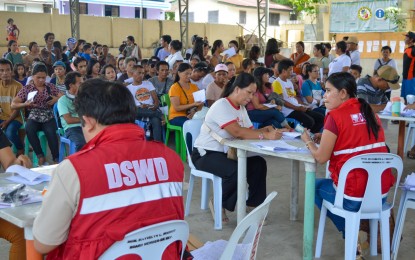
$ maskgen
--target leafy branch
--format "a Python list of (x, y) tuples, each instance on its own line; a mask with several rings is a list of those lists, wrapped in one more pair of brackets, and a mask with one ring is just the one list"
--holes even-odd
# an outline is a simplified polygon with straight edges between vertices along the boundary
[(404, 31), (406, 27), (406, 21), (404, 17), (403, 16), (402, 9), (397, 7), (389, 7), (385, 9), (385, 17), (388, 19), (398, 27), (398, 31)]

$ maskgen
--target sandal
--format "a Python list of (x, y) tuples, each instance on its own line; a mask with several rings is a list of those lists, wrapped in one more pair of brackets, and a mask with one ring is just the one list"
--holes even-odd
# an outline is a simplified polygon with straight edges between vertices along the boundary
[[(229, 223), (229, 218), (227, 217), (225, 208), (222, 208), (222, 225), (225, 225)], [(209, 202), (209, 208), (211, 212), (213, 219), (215, 219), (215, 215), (213, 199), (210, 199)]]
[(407, 157), (410, 159), (415, 159), (415, 151), (411, 149), (410, 151), (407, 151)]

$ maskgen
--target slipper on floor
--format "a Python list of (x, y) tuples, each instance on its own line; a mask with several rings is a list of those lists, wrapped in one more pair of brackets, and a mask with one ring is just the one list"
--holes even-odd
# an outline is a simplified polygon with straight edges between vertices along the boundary
[(407, 157), (410, 159), (415, 159), (415, 151), (410, 150), (412, 151), (407, 151)]
[[(224, 207), (222, 210), (222, 225), (225, 225), (229, 223), (229, 219), (226, 214)], [(215, 212), (214, 208), (213, 199), (210, 199), (209, 202), (209, 208), (211, 212), (213, 218), (215, 221)]]

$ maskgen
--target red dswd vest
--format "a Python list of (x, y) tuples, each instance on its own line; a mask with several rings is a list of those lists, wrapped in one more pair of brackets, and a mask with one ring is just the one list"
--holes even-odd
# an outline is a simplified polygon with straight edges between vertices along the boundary
[[(145, 141), (143, 130), (134, 124), (119, 124), (107, 127), (85, 145), (81, 151), (69, 157), (78, 175), (80, 183), (80, 196), (77, 211), (71, 223), (67, 241), (48, 254), (48, 259), (96, 259), (101, 255), (115, 242), (123, 239), (126, 234), (139, 228), (161, 222), (171, 220), (184, 219), (184, 211), (182, 193), (182, 185), (184, 170), (183, 164), (177, 154), (162, 143)], [(172, 244), (163, 255), (163, 259), (179, 259), (179, 244)]]
[[(366, 121), (360, 112), (360, 102), (355, 98), (351, 98), (336, 109), (329, 112), (336, 123), (338, 130), (337, 139), (330, 159), (329, 170), (335, 185), (337, 186), (340, 169), (347, 160), (359, 154), (388, 152), (385, 141), (384, 131), (382, 127), (379, 129), (377, 141), (372, 133), (369, 135), (367, 130)], [(361, 169), (355, 169), (348, 176), (346, 181), (345, 194), (354, 197), (363, 197), (367, 181), (367, 175), (365, 171)], [(385, 194), (396, 181), (389, 168), (382, 175), (382, 194)], [(379, 125), (381, 125), (380, 119), (376, 116)]]

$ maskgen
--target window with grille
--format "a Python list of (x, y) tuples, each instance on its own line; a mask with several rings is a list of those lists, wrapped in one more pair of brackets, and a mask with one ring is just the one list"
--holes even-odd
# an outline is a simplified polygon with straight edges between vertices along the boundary
[(119, 17), (119, 6), (105, 5), (105, 16), (118, 17)]
[[(188, 12), (188, 22), (194, 22), (194, 12)], [(183, 20), (186, 21), (185, 16)]]
[(86, 3), (79, 3), (79, 13), (82, 14), (88, 14), (88, 4)]
[(279, 26), (280, 16), (280, 14), (278, 13), (269, 13), (269, 25), (272, 26)]
[(25, 12), (25, 5), (19, 5), (9, 4), (5, 4), (5, 7), (6, 11), (17, 12)]
[(48, 4), (43, 4), (43, 13), (51, 13), (52, 11), (52, 5)]
[(218, 22), (219, 11), (217, 10), (215, 11), (208, 11), (208, 23), (210, 23), (217, 24)]
[(240, 10), (239, 13), (239, 23), (242, 24), (246, 24), (246, 11), (244, 11)]

